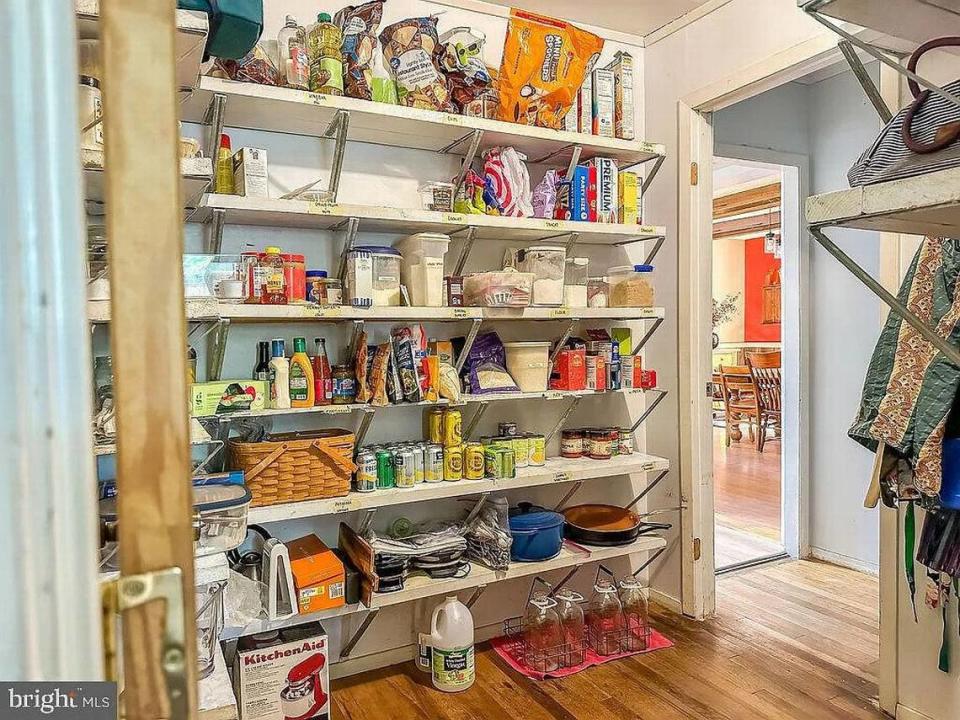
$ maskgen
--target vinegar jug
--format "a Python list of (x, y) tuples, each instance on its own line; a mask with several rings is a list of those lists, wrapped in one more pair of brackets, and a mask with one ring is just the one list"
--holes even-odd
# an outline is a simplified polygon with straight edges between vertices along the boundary
[(432, 683), (436, 689), (446, 692), (457, 692), (469, 689), (475, 681), (474, 635), (473, 619), (469, 609), (455, 596), (451, 596), (435, 608), (432, 616), (431, 629), (432, 659)]

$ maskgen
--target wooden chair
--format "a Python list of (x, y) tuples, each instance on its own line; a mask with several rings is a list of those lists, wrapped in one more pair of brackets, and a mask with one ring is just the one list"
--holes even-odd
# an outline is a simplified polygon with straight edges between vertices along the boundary
[(726, 366), (721, 365), (719, 369), (726, 421), (726, 444), (728, 448), (732, 440), (739, 441), (742, 436), (740, 429), (740, 423), (746, 420), (748, 424), (748, 435), (751, 442), (755, 441), (754, 425), (759, 423), (760, 416), (759, 407), (757, 403), (757, 389), (749, 366)]
[(782, 431), (782, 397), (781, 352), (776, 352), (749, 354), (747, 361), (756, 391), (758, 411), (757, 424), (757, 450), (762, 453), (767, 437), (768, 426), (774, 428), (774, 439), (780, 439)]

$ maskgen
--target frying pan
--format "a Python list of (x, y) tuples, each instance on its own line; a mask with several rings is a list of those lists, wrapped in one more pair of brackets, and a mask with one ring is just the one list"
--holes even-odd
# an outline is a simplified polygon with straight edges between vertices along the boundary
[(603, 504), (584, 504), (570, 507), (562, 511), (565, 519), (565, 536), (572, 541), (587, 545), (604, 546), (618, 546), (633, 543), (640, 535), (659, 530), (669, 530), (672, 526), (666, 523), (645, 523), (641, 518), (655, 513), (638, 514), (627, 508)]

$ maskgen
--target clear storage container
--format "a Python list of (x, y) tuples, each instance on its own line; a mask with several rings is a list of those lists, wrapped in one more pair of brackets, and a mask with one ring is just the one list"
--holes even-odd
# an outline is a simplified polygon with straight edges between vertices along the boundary
[(609, 307), (649, 307), (654, 305), (654, 292), (650, 280), (651, 274), (655, 268), (651, 265), (633, 265), (612, 267), (608, 272), (609, 292)]
[(588, 257), (567, 258), (565, 267), (564, 284), (564, 305), (571, 307), (588, 307)]
[(610, 288), (607, 277), (602, 276), (588, 278), (587, 294), (588, 298), (588, 307), (593, 308), (605, 308), (609, 306), (609, 294)]
[(470, 306), (503, 307), (525, 307), (530, 305), (535, 276), (531, 273), (521, 273), (509, 268), (504, 270), (470, 274), (465, 277), (463, 284), (465, 305)]
[(401, 281), (406, 286), (412, 305), (422, 307), (442, 307), (444, 303), (444, 261), (450, 239), (447, 235), (435, 233), (418, 233), (400, 240), (394, 247), (402, 254), (401, 271)]
[(400, 276), (401, 266), (401, 254), (392, 248), (381, 246), (356, 246), (348, 253), (347, 272), (347, 282), (348, 298), (351, 305), (363, 307), (376, 306), (401, 306)]
[(421, 199), (421, 209), (442, 212), (453, 212), (453, 204), (454, 184), (449, 182), (432, 182), (424, 182), (419, 185), (419, 191)]
[(544, 342), (512, 342), (504, 344), (506, 355), (506, 368), (522, 392), (542, 392), (547, 390), (550, 372), (549, 354), (550, 348), (550, 343)]
[(531, 304), (541, 306), (558, 306), (563, 304), (564, 296), (564, 284), (566, 249), (561, 246), (536, 246), (522, 249), (516, 251), (517, 269), (521, 272), (534, 274), (532, 299)]

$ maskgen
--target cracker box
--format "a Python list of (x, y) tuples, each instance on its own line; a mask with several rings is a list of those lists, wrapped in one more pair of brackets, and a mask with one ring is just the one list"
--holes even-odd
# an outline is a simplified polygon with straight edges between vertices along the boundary
[(551, 373), (550, 382), (550, 388), (555, 390), (574, 391), (585, 390), (587, 385), (586, 368), (586, 350), (583, 346), (576, 348), (566, 348), (560, 351)]
[(596, 69), (592, 75), (592, 135), (614, 138), (614, 99), (615, 93), (613, 72), (606, 69)]
[(266, 150), (256, 148), (242, 147), (233, 156), (233, 166), (235, 193), (240, 196), (265, 198), (269, 197), (268, 186), (267, 155)]
[(589, 166), (596, 168), (597, 200), (596, 221), (603, 223), (617, 223), (619, 219), (619, 209), (618, 170), (615, 160), (608, 158), (594, 158), (587, 162)]
[(633, 58), (628, 52), (618, 51), (606, 69), (612, 72), (614, 83), (614, 131), (617, 138), (628, 140), (633, 140), (635, 136), (634, 121), (634, 101)]
[(618, 187), (619, 209), (619, 222), (625, 224), (638, 224), (640, 219), (639, 208), (639, 179), (636, 173), (625, 171), (619, 173)]
[(233, 680), (240, 720), (330, 720), (329, 651), (327, 635), (320, 623), (311, 623), (280, 630), (273, 641), (264, 641), (263, 636), (247, 636), (239, 638), (233, 669)]
[(247, 380), (229, 380), (191, 384), (191, 415), (195, 417), (228, 414), (234, 412), (265, 409), (268, 392), (267, 383), (263, 381)]
[(592, 106), (593, 101), (592, 94), (592, 78), (590, 73), (587, 73), (584, 79), (579, 92), (577, 101), (578, 129), (579, 132), (589, 134), (593, 133), (592, 119), (593, 115)]
[(293, 577), (297, 596), (298, 607), (300, 614), (307, 614), (344, 606), (345, 574), (343, 564), (331, 550), (313, 533), (286, 543), (289, 553), (291, 573)]
[(569, 181), (565, 180), (558, 185), (557, 201), (555, 211), (555, 219), (579, 221), (587, 221), (589, 217), (588, 194), (589, 172), (586, 166), (578, 166), (574, 169), (572, 177)]

